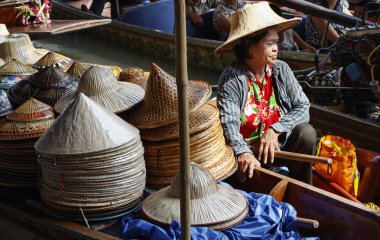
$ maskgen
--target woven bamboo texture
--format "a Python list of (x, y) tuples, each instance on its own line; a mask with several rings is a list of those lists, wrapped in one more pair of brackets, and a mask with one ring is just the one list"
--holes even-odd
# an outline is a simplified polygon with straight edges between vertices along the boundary
[(84, 73), (78, 85), (77, 91), (68, 94), (59, 100), (55, 105), (55, 110), (59, 113), (63, 112), (74, 100), (79, 93), (83, 93), (100, 105), (115, 113), (125, 111), (134, 106), (143, 100), (145, 93), (142, 87), (135, 84), (124, 82), (119, 82), (108, 67), (92, 66)]
[(119, 76), (120, 81), (124, 81), (136, 84), (140, 86), (145, 90), (146, 89), (146, 85), (148, 81), (150, 72), (144, 72), (142, 69), (138, 68), (125, 68), (120, 74), (120, 78)]
[(0, 67), (0, 76), (18, 76), (22, 77), (29, 76), (37, 72), (37, 70), (15, 59), (12, 59), (12, 60)]
[(28, 65), (32, 65), (45, 55), (48, 51), (44, 49), (35, 49), (29, 37), (29, 35), (21, 33), (13, 34), (4, 36), (5, 40), (0, 46), (0, 57), (6, 62), (10, 62), (13, 58), (23, 63)]
[[(235, 219), (243, 220), (240, 215), (246, 214), (247, 202), (245, 198), (238, 192), (231, 188), (216, 184), (216, 183), (210, 172), (196, 164), (191, 164), (191, 173), (189, 178), (190, 186), (190, 224), (196, 226), (215, 226), (230, 221), (236, 224)], [(174, 220), (180, 221), (180, 183), (179, 174), (177, 174), (170, 186), (153, 193), (145, 199), (142, 205), (142, 211), (144, 216), (149, 219), (162, 224), (169, 224)]]
[[(146, 92), (145, 97), (141, 104), (140, 104), (130, 111), (126, 117), (127, 121), (137, 127), (142, 129), (149, 128), (154, 128), (175, 122), (178, 118), (178, 103), (177, 88), (175, 78), (170, 75), (153, 63), (152, 66), (148, 82), (146, 86)], [(189, 111), (192, 112), (200, 108), (208, 100), (211, 95), (211, 88), (208, 83), (201, 81), (189, 81), (188, 86), (188, 93)]]
[(70, 58), (60, 54), (52, 52), (49, 52), (46, 54), (36, 62), (33, 64), (33, 68), (40, 70), (48, 67), (52, 67), (60, 69), (63, 71), (65, 71), (70, 67), (73, 62), (74, 61)]

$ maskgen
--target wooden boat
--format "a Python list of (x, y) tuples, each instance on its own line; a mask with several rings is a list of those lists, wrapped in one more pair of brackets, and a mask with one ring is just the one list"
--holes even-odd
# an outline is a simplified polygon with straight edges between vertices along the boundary
[[(170, 28), (172, 32), (159, 31), (155, 29), (141, 27), (113, 20), (111, 24), (94, 29), (90, 32), (95, 36), (111, 42), (120, 44), (135, 50), (151, 55), (165, 58), (174, 59), (175, 37), (173, 33), (173, 24)], [(223, 70), (225, 66), (231, 62), (233, 58), (233, 53), (218, 55), (214, 53), (215, 48), (221, 44), (220, 41), (188, 37), (187, 42), (188, 63), (220, 70)], [(52, 16), (56, 19), (95, 19), (93, 18), (102, 19), (102, 17), (89, 13), (80, 10), (69, 6), (59, 1), (53, 1)], [(280, 51), (279, 58), (287, 62), (293, 70), (310, 68), (314, 66), (314, 55), (309, 53), (284, 51)], [(141, 16), (150, 16), (143, 12), (147, 8), (156, 8), (155, 15), (160, 12), (160, 4), (167, 4), (168, 1), (172, 3), (172, 0), (161, 0), (139, 8), (139, 11), (134, 10), (133, 14)], [(154, 21), (151, 17), (150, 22), (162, 22), (162, 15)], [(128, 19), (125, 15), (119, 19)], [(326, 68), (331, 67), (327, 63)]]

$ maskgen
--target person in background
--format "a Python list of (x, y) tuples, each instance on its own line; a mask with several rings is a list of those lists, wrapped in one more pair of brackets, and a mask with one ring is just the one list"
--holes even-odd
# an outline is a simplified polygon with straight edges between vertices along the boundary
[[(316, 49), (304, 41), (301, 37), (296, 31), (292, 29), (288, 29), (279, 34), (280, 41), (279, 44), (279, 49), (282, 50), (295, 51), (299, 51), (300, 49), (305, 52), (314, 53), (316, 52)], [(274, 4), (270, 4), (270, 6), (274, 12), (280, 16), (282, 16), (282, 11), (278, 6)]]
[(235, 12), (241, 9), (245, 6), (245, 2), (244, 1), (234, 0), (223, 0), (222, 3), (217, 6), (213, 14), (213, 26), (215, 30), (216, 30), (218, 34), (219, 40), (225, 41), (227, 39), (230, 29), (230, 16)]
[(208, 11), (212, 8), (216, 8), (217, 6), (222, 0), (186, 0), (186, 18), (190, 20), (194, 26), (201, 27), (203, 27), (203, 20), (201, 16), (200, 15), (207, 12)]
[(287, 20), (277, 15), (270, 7), (266, 0), (255, 4), (248, 4), (242, 9), (231, 15), (231, 30), (226, 42), (214, 50), (218, 54), (234, 51), (237, 59), (226, 67), (219, 79), (217, 95), (217, 102), (220, 113), (220, 118), (226, 140), (233, 150), (238, 164), (238, 175), (241, 181), (252, 177), (254, 168), (262, 164), (270, 163), (277, 167), (285, 165), (289, 170), (289, 176), (310, 184), (312, 183), (311, 163), (274, 159), (274, 151), (279, 149), (293, 152), (314, 155), (316, 148), (316, 133), (313, 127), (309, 124), (309, 101), (288, 65), (284, 62), (277, 59), (279, 38), (278, 33), (286, 30), (300, 23), (301, 19), (295, 18)]
[[(343, 26), (333, 23), (329, 24), (327, 20), (314, 16), (309, 16), (306, 21), (305, 26), (306, 30), (305, 37), (305, 41), (310, 45), (317, 49), (322, 48), (323, 37), (326, 31), (326, 39), (331, 43), (335, 43), (340, 36), (335, 29), (342, 29)], [(349, 4), (344, 0), (317, 0), (316, 4), (327, 8), (332, 9), (336, 5), (335, 10), (342, 13), (346, 14), (351, 15), (351, 14), (346, 7)], [(327, 32), (326, 30), (327, 27)]]

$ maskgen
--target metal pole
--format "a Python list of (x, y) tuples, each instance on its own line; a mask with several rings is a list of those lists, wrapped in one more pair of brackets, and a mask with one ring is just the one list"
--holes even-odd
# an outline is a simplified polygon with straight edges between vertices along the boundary
[(175, 27), (176, 43), (175, 47), (176, 53), (175, 57), (176, 71), (176, 78), (178, 98), (179, 121), (180, 153), (180, 188), (181, 224), (181, 239), (190, 240), (190, 190), (189, 185), (190, 165), (189, 132), (188, 103), (187, 97), (188, 93), (187, 86), (188, 86), (187, 63), (186, 31), (185, 4), (185, 0), (174, 0), (175, 14)]

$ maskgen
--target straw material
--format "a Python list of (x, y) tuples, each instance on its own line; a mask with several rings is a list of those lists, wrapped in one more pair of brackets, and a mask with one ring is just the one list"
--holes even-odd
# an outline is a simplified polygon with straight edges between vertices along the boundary
[(10, 35), (9, 34), (9, 30), (8, 32), (7, 28), (5, 24), (0, 24), (0, 36)]
[(13, 34), (4, 36), (5, 40), (0, 46), (0, 58), (7, 62), (11, 61), (12, 59), (16, 59), (23, 63), (28, 65), (32, 65), (46, 54), (48, 51), (44, 49), (35, 49), (29, 37), (29, 35), (21, 33)]
[(8, 98), (7, 94), (4, 90), (0, 89), (0, 118), (4, 117), (5, 116), (14, 110)]
[(32, 98), (26, 102), (18, 108), (13, 112), (8, 115), (5, 119), (0, 122), (0, 140), (16, 140), (34, 138), (41, 136), (53, 123), (55, 119), (53, 114), (52, 108)]
[[(56, 89), (60, 88), (64, 88), (68, 86), (73, 84), (73, 82), (78, 82), (79, 79), (68, 74), (56, 68), (52, 67), (47, 67), (30, 76), (29, 81), (29, 83), (33, 84), (33, 86), (41, 88), (51, 89), (52, 88)], [(74, 84), (77, 85), (77, 83)]]
[(225, 43), (220, 46), (216, 48), (215, 52), (220, 54), (226, 52), (231, 51), (234, 47), (243, 38), (247, 36), (252, 36), (264, 31), (269, 28), (274, 27), (280, 32), (284, 31), (293, 27), (301, 22), (301, 19), (299, 18), (286, 19), (277, 15), (270, 7), (267, 1), (257, 2), (259, 3), (248, 4), (242, 9), (238, 11), (231, 15), (230, 20), (231, 26), (229, 35)]
[(109, 66), (96, 64), (79, 62), (74, 62), (66, 72), (77, 77), (81, 78), (84, 73), (92, 66), (100, 66), (108, 68), (112, 71), (115, 77), (118, 78), (122, 70), (120, 67), (116, 66)]
[[(5, 62), (1, 57), (0, 59), (0, 66), (2, 66), (6, 63)], [(2, 38), (0, 35), (0, 45), (2, 42)]]
[(136, 84), (140, 86), (145, 90), (146, 89), (146, 85), (148, 81), (150, 72), (144, 72), (142, 69), (133, 67), (131, 68), (127, 68), (123, 70), (120, 74), (120, 78), (119, 76), (120, 81), (124, 81)]
[(100, 105), (115, 113), (125, 111), (142, 101), (145, 94), (144, 90), (138, 85), (130, 83), (117, 81), (110, 69), (108, 68), (97, 66), (91, 66), (84, 74), (79, 82), (77, 91), (68, 94), (58, 101), (55, 105), (55, 110), (59, 113), (63, 112), (74, 100), (79, 93), (83, 93)]
[(27, 76), (32, 75), (32, 74), (37, 72), (38, 71), (29, 66), (15, 59), (13, 59), (1, 67), (0, 68), (0, 76)]
[(63, 70), (67, 70), (71, 65), (73, 62), (74, 61), (70, 58), (60, 54), (52, 52), (49, 52), (45, 55), (35, 63), (33, 64), (33, 68), (40, 70), (45, 68), (47, 67), (51, 67), (58, 68)]
[(90, 153), (115, 148), (131, 141), (139, 137), (139, 131), (135, 128), (103, 107), (97, 104), (80, 92), (75, 100), (57, 119), (55, 123), (37, 142), (35, 146), (36, 150), (41, 153), (57, 155)]
[[(235, 219), (246, 212), (247, 202), (243, 195), (231, 188), (216, 184), (211, 174), (204, 168), (196, 164), (191, 164), (190, 183), (190, 221), (191, 225), (200, 226), (208, 226), (212, 227), (213, 225)], [(180, 181), (178, 173), (170, 186), (153, 193), (145, 199), (142, 205), (142, 212), (145, 217), (159, 223), (168, 224), (175, 220), (180, 221)]]
[[(155, 64), (153, 63), (146, 88), (146, 92), (144, 100), (135, 108), (130, 111), (126, 117), (128, 121), (137, 127), (142, 129), (149, 128), (154, 128), (174, 122), (178, 119), (178, 101), (176, 79), (164, 71)], [(210, 85), (202, 81), (188, 81), (188, 94), (189, 112), (195, 111), (201, 107), (208, 100), (211, 95), (211, 89)]]
[[(214, 105), (206, 104), (199, 109), (191, 113), (189, 117), (189, 134), (193, 134), (211, 127), (212, 124), (216, 121), (219, 116), (218, 110)], [(156, 128), (150, 129), (142, 129), (140, 134), (142, 139), (152, 141), (159, 141), (177, 139), (179, 138), (179, 129), (178, 122), (172, 123), (167, 125)]]

